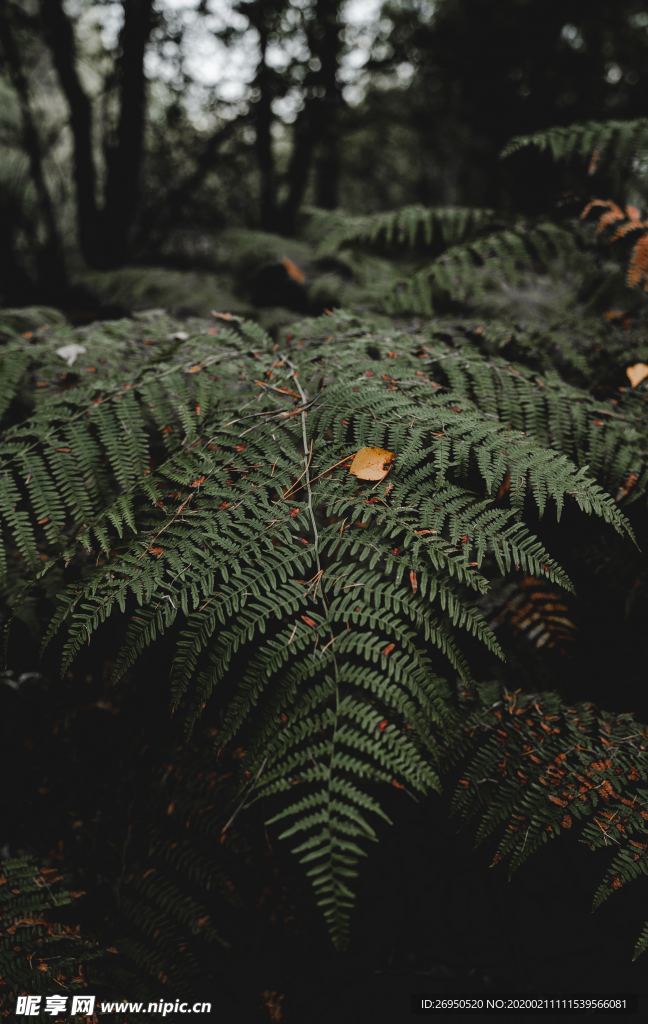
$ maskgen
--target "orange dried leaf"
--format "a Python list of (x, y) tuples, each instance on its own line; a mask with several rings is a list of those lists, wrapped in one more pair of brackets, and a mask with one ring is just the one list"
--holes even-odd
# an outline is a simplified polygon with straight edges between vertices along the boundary
[(383, 448), (371, 447), (364, 447), (355, 453), (348, 472), (361, 480), (378, 481), (383, 480), (389, 472), (392, 464), (397, 454)]
[(303, 285), (305, 282), (305, 276), (302, 270), (288, 257), (282, 257), (281, 264), (290, 278), (299, 284)]
[(648, 364), (644, 363), (636, 363), (626, 368), (626, 375), (633, 389), (637, 387), (648, 377)]

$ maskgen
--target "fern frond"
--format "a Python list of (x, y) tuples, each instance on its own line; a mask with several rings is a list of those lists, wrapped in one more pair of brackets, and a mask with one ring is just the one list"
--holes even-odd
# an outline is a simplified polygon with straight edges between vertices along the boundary
[(627, 283), (629, 288), (643, 287), (644, 290), (648, 290), (648, 231), (636, 242), (633, 248), (627, 271)]
[(111, 924), (126, 980), (135, 976), (150, 984), (152, 1000), (162, 992), (192, 994), (208, 982), (221, 980), (235, 935), (245, 931), (246, 923), (258, 910), (259, 893), (262, 885), (260, 858), (252, 866), (252, 849), (238, 822), (235, 828), (227, 823), (236, 793), (235, 762), (220, 759), (214, 739), (206, 729), (198, 742), (166, 752), (163, 772), (158, 765), (154, 778), (150, 779), (145, 800), (133, 809), (133, 840), (125, 851), (115, 916)]
[[(592, 704), (565, 705), (556, 694), (526, 694), (483, 687), (480, 704), (463, 725), (464, 743), (473, 752), (463, 772), (453, 801), (457, 814), (477, 822), (477, 838), (480, 842), (495, 832), (500, 837), (492, 864), (506, 860), (512, 872), (523, 864), (529, 856), (550, 840), (575, 830), (589, 850), (607, 849), (612, 858), (594, 898), (595, 909), (614, 892), (648, 873), (648, 783), (647, 727), (636, 722), (630, 714), (612, 714), (597, 710)], [(645, 948), (645, 930), (636, 948), (636, 956)]]
[(399, 282), (385, 300), (385, 307), (388, 313), (420, 313), (429, 317), (434, 313), (437, 297), (449, 297), (454, 301), (465, 301), (480, 284), (478, 271), (495, 267), (499, 275), (505, 279), (519, 274), (520, 270), (544, 269), (578, 251), (577, 240), (573, 230), (548, 222), (530, 227), (523, 226), (494, 231), (475, 241), (452, 246), (431, 264), (413, 275), (411, 279)]
[(330, 253), (349, 246), (378, 245), (389, 247), (401, 246), (411, 248), (433, 246), (443, 248), (458, 244), (493, 226), (497, 219), (494, 210), (484, 208), (407, 206), (393, 211), (359, 217), (346, 216), (325, 236), (321, 246), (321, 253)]
[[(335, 338), (344, 340), (328, 358), (339, 378), (350, 372), (360, 345), (371, 355), (371, 373), (380, 378), (418, 377), (422, 388), (424, 379), (438, 396), (452, 394), (455, 403), (468, 412), (468, 402), (490, 422), (504, 424), (531, 437), (544, 446), (564, 453), (578, 465), (586, 466), (599, 483), (621, 501), (633, 502), (645, 495), (648, 484), (648, 421), (645, 394), (627, 387), (611, 400), (595, 399), (588, 390), (568, 384), (553, 370), (540, 371), (503, 358), (489, 350), (490, 345), (499, 347), (497, 325), (437, 319), (428, 325), (384, 326), (339, 311), (318, 321), (299, 324), (296, 330), (308, 345), (322, 346), (333, 330)], [(552, 342), (539, 327), (529, 334), (529, 344), (536, 354)], [(437, 438), (435, 458), (450, 458), (447, 442)], [(507, 494), (511, 480), (501, 480)], [(628, 358), (623, 351), (621, 367)]]
[(58, 911), (78, 898), (81, 893), (68, 891), (63, 884), (64, 879), (57, 869), (47, 866), (39, 867), (32, 857), (22, 856), (0, 860), (0, 919), (3, 934), (0, 938), (0, 991), (7, 999), (7, 1007), (22, 992), (51, 993), (52, 985), (63, 991), (86, 989), (83, 966), (100, 955), (96, 943), (80, 937), (78, 927), (57, 919)]
[[(79, 539), (88, 547), (97, 542), (107, 554), (112, 530), (119, 537), (135, 528), (133, 500), (144, 498), (151, 503), (161, 500), (151, 473), (151, 460), (165, 450), (175, 450), (176, 437), (189, 446), (201, 418), (209, 412), (215, 395), (207, 380), (214, 376), (211, 368), (226, 362), (249, 342), (231, 329), (222, 328), (221, 339), (232, 347), (214, 352), (211, 337), (197, 338), (190, 359), (174, 357), (174, 351), (153, 365), (143, 358), (131, 381), (118, 383), (122, 364), (106, 364), (104, 380), (93, 373), (70, 388), (66, 375), (50, 370), (52, 341), (50, 337), (31, 353), (33, 361), (39, 360), (33, 414), (4, 432), (0, 463), (0, 556), (4, 556), (9, 540), (28, 565), (64, 550)], [(235, 409), (236, 369), (224, 372), (230, 380), (230, 406)], [(41, 405), (39, 396), (42, 390), (48, 390), (48, 400)], [(167, 482), (173, 484), (172, 466), (169, 462)]]
[(612, 120), (600, 122), (593, 121), (562, 127), (556, 127), (529, 135), (516, 137), (509, 142), (502, 153), (502, 158), (507, 158), (524, 148), (532, 147), (542, 152), (549, 152), (555, 161), (574, 158), (583, 159), (593, 171), (601, 160), (620, 166), (629, 167), (635, 158), (643, 155), (648, 147), (648, 119), (640, 118), (628, 121)]

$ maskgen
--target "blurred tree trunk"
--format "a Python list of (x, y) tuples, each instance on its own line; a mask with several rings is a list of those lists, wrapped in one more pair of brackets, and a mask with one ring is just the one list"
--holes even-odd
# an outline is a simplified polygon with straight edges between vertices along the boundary
[(292, 153), (288, 169), (287, 179), (288, 193), (281, 210), (280, 229), (287, 235), (295, 232), (297, 217), (305, 195), (312, 159), (313, 150), (318, 133), (320, 105), (317, 98), (307, 98), (305, 105), (295, 124)]
[(82, 86), (76, 70), (76, 47), (73, 30), (64, 10), (62, 0), (40, 0), (40, 12), (57, 75), (68, 106), (74, 149), (74, 173), (79, 241), (83, 256), (90, 265), (100, 264), (99, 217), (96, 198), (96, 174), (92, 142), (92, 114), (90, 102)]
[(107, 146), (107, 175), (104, 214), (104, 242), (109, 265), (120, 265), (128, 256), (131, 231), (139, 208), (141, 175), (143, 159), (146, 110), (146, 83), (144, 65), (145, 51), (152, 27), (153, 0), (123, 0), (124, 22), (120, 36), (120, 56), (117, 69), (119, 96), (119, 117), (114, 145)]
[(272, 133), (273, 117), (272, 104), (273, 94), (272, 89), (273, 73), (267, 62), (267, 52), (269, 40), (269, 29), (262, 13), (256, 25), (259, 36), (260, 57), (254, 84), (259, 94), (254, 108), (255, 122), (255, 145), (260, 181), (260, 216), (262, 229), (273, 231), (277, 226), (277, 199), (275, 166), (272, 142)]
[(120, 37), (120, 56), (117, 70), (120, 98), (118, 122), (114, 141), (106, 145), (107, 163), (105, 202), (102, 208), (97, 199), (97, 175), (93, 142), (93, 120), (91, 103), (78, 75), (76, 46), (73, 29), (63, 6), (63, 0), (40, 0), (41, 17), (60, 84), (68, 106), (74, 145), (74, 173), (79, 241), (82, 253), (88, 264), (95, 267), (115, 267), (128, 258), (130, 234), (138, 209), (146, 107), (146, 86), (144, 70), (145, 49), (152, 26), (153, 0), (123, 0), (124, 22)]
[(323, 94), (321, 98), (321, 125), (318, 149), (319, 154), (316, 166), (316, 205), (326, 209), (334, 209), (338, 206), (339, 186), (339, 138), (340, 130), (339, 117), (342, 106), (342, 94), (338, 76), (342, 47), (340, 15), (340, 0), (321, 0), (318, 4), (321, 36), (318, 55), (321, 63), (320, 74)]
[(15, 40), (7, 6), (0, 8), (0, 43), (6, 67), (18, 100), (21, 122), (22, 143), (28, 158), (31, 176), (45, 233), (45, 244), (36, 254), (39, 282), (46, 293), (56, 293), (66, 282), (64, 254), (53, 205), (45, 174), (39, 137), (31, 107), (27, 78), (21, 61), (20, 52)]
[(341, 53), (340, 0), (316, 0), (307, 32), (310, 55), (310, 67), (305, 80), (305, 103), (295, 125), (293, 150), (288, 170), (288, 193), (282, 208), (281, 227), (287, 233), (294, 232), (298, 214), (307, 190), (314, 154), (319, 148), (321, 156), (316, 171), (316, 203), (331, 209), (337, 205), (339, 172), (338, 139), (341, 93), (338, 81), (339, 62)]
[(285, 42), (282, 35), (282, 19), (287, 7), (287, 0), (244, 0), (234, 8), (246, 17), (250, 26), (258, 34), (258, 61), (252, 86), (256, 97), (252, 104), (251, 111), (255, 135), (254, 145), (259, 177), (259, 210), (261, 227), (274, 232), (278, 226), (277, 193), (278, 185), (273, 143), (273, 129), (274, 121), (273, 102), (281, 90), (280, 77), (270, 64), (268, 58), (269, 49), (273, 41)]
[(6, 208), (4, 202), (0, 206), (0, 304), (5, 305), (21, 305), (29, 302), (33, 297), (34, 288), (33, 284), (23, 267), (16, 249), (16, 237), (19, 230), (23, 226), (14, 208)]

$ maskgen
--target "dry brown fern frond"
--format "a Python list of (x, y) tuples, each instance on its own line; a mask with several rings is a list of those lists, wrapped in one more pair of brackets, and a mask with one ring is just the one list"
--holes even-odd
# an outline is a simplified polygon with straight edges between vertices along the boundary
[(635, 232), (644, 232), (648, 231), (648, 221), (642, 220), (629, 220), (618, 228), (617, 228), (611, 237), (610, 242), (619, 241)]
[(593, 210), (600, 209), (604, 211), (598, 217), (598, 221), (595, 233), (600, 234), (607, 227), (614, 223), (626, 219), (626, 214), (621, 206), (612, 200), (594, 199), (587, 203), (580, 216), (580, 220), (585, 220)]
[(615, 224), (616, 228), (603, 239), (608, 244), (614, 244), (639, 233), (640, 237), (634, 244), (631, 251), (626, 272), (626, 282), (629, 288), (642, 288), (648, 291), (648, 220), (642, 219), (640, 210), (632, 204), (622, 207), (613, 200), (593, 199), (584, 207), (579, 219), (584, 220), (594, 211), (599, 211), (596, 215), (596, 233), (599, 237)]
[(638, 240), (633, 249), (628, 267), (626, 278), (628, 286), (632, 288), (641, 287), (648, 291), (648, 232)]

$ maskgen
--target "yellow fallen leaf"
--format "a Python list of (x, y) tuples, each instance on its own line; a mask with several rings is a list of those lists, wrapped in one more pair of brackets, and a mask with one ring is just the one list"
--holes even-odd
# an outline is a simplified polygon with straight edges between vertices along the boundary
[(396, 457), (396, 453), (377, 447), (362, 447), (354, 456), (349, 469), (349, 473), (362, 480), (379, 481), (384, 479), (389, 472), (392, 463)]
[(636, 388), (640, 384), (648, 377), (648, 364), (644, 363), (637, 363), (626, 368), (626, 376), (627, 376), (632, 388)]

